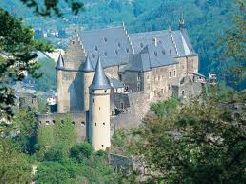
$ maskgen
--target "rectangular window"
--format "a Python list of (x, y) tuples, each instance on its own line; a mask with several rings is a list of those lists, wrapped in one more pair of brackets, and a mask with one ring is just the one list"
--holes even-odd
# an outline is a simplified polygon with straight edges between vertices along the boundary
[(169, 83), (168, 85), (168, 89), (170, 92), (171, 88), (171, 85)]
[(174, 69), (173, 73), (173, 76), (176, 77), (176, 71)]
[(169, 76), (171, 79), (172, 75), (172, 72), (169, 72)]
[(137, 87), (137, 91), (140, 91), (140, 84), (138, 82)]
[(141, 79), (141, 73), (138, 73), (137, 80), (138, 81), (142, 80)]

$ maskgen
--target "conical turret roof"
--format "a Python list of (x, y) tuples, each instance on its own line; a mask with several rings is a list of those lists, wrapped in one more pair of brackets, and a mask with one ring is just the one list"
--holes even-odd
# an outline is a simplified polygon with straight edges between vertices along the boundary
[(82, 71), (86, 73), (93, 72), (94, 72), (94, 68), (93, 67), (91, 61), (89, 57), (89, 53), (86, 58), (86, 60), (84, 64), (83, 65)]
[(57, 64), (56, 68), (59, 69), (64, 68), (64, 60), (61, 54), (62, 53), (60, 53), (57, 60)]
[(98, 57), (97, 63), (94, 76), (92, 83), (92, 85), (90, 87), (91, 90), (106, 90), (111, 88), (110, 83), (109, 85), (109, 81), (105, 74), (102, 64), (100, 60), (100, 57)]

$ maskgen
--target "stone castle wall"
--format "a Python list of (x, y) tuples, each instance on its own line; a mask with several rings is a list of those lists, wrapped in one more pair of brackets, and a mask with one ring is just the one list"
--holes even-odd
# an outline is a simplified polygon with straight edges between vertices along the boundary
[(76, 113), (62, 113), (44, 114), (38, 115), (39, 124), (39, 128), (42, 128), (42, 126), (54, 126), (54, 125), (58, 119), (61, 119), (67, 117), (71, 118), (72, 122), (71, 122), (75, 127), (75, 129), (77, 137), (77, 141), (80, 142), (85, 140), (86, 139), (86, 135), (88, 131), (87, 118), (88, 120), (88, 114), (84, 112), (78, 112)]

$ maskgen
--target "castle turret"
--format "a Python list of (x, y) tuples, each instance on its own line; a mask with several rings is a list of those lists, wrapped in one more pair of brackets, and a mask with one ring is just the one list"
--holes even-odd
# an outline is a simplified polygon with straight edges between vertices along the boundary
[(99, 150), (100, 149), (105, 150), (106, 148), (111, 146), (110, 125), (110, 97), (111, 87), (109, 83), (109, 81), (105, 74), (101, 63), (100, 58), (98, 58), (97, 65), (96, 64), (95, 74), (93, 79), (92, 84), (90, 87), (90, 126), (91, 132), (90, 138), (92, 145), (95, 150)]
[(86, 60), (84, 64), (82, 69), (83, 73), (83, 110), (85, 111), (89, 111), (89, 106), (90, 98), (89, 87), (91, 86), (94, 74), (94, 69), (92, 65), (91, 61), (89, 57), (89, 54), (87, 54)]
[(58, 57), (56, 69), (57, 83), (57, 112), (64, 112), (63, 105), (62, 106), (63, 102), (63, 99), (60, 97), (62, 97), (63, 87), (62, 78), (64, 66), (64, 61), (63, 57), (60, 52)]

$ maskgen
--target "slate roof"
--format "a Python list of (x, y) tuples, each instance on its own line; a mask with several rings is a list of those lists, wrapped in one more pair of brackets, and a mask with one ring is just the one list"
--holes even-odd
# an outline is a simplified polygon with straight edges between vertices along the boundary
[(124, 68), (124, 71), (135, 71), (142, 72), (151, 71), (153, 67), (154, 68), (165, 66), (177, 63), (173, 57), (168, 53), (163, 52), (163, 47), (160, 45), (155, 46), (151, 45), (148, 45), (144, 47), (144, 49), (137, 54), (133, 55), (133, 57), (130, 61), (128, 65)]
[(93, 66), (97, 65), (96, 64), (97, 57), (100, 56), (102, 63), (103, 67), (106, 68), (111, 66), (118, 65), (127, 64), (129, 59), (129, 55), (131, 51), (131, 48), (127, 33), (123, 26), (119, 27), (116, 27), (104, 29), (89, 31), (85, 31), (80, 33), (80, 39), (84, 49), (88, 52)]
[(119, 80), (117, 80), (117, 79), (112, 77), (108, 77), (111, 87), (115, 89), (120, 88), (124, 88), (124, 83)]
[(111, 89), (111, 84), (110, 86), (109, 81), (106, 75), (105, 74), (102, 64), (100, 60), (100, 57), (98, 57), (95, 72), (92, 83), (90, 87), (91, 90), (104, 90)]
[(183, 30), (173, 31), (169, 30), (157, 31), (141, 33), (130, 34), (130, 38), (132, 42), (134, 53), (138, 53), (146, 46), (154, 45), (155, 43), (162, 46), (164, 52), (169, 53), (170, 53), (172, 57), (175, 57), (189, 55), (193, 55), (195, 54), (191, 45), (189, 38), (185, 29), (181, 29)]
[(57, 64), (56, 69), (60, 69), (64, 68), (64, 60), (61, 54), (62, 53), (60, 53), (57, 60)]
[(82, 71), (86, 73), (91, 72), (95, 71), (94, 70), (94, 69), (91, 62), (89, 55), (87, 55), (85, 63), (83, 65)]

